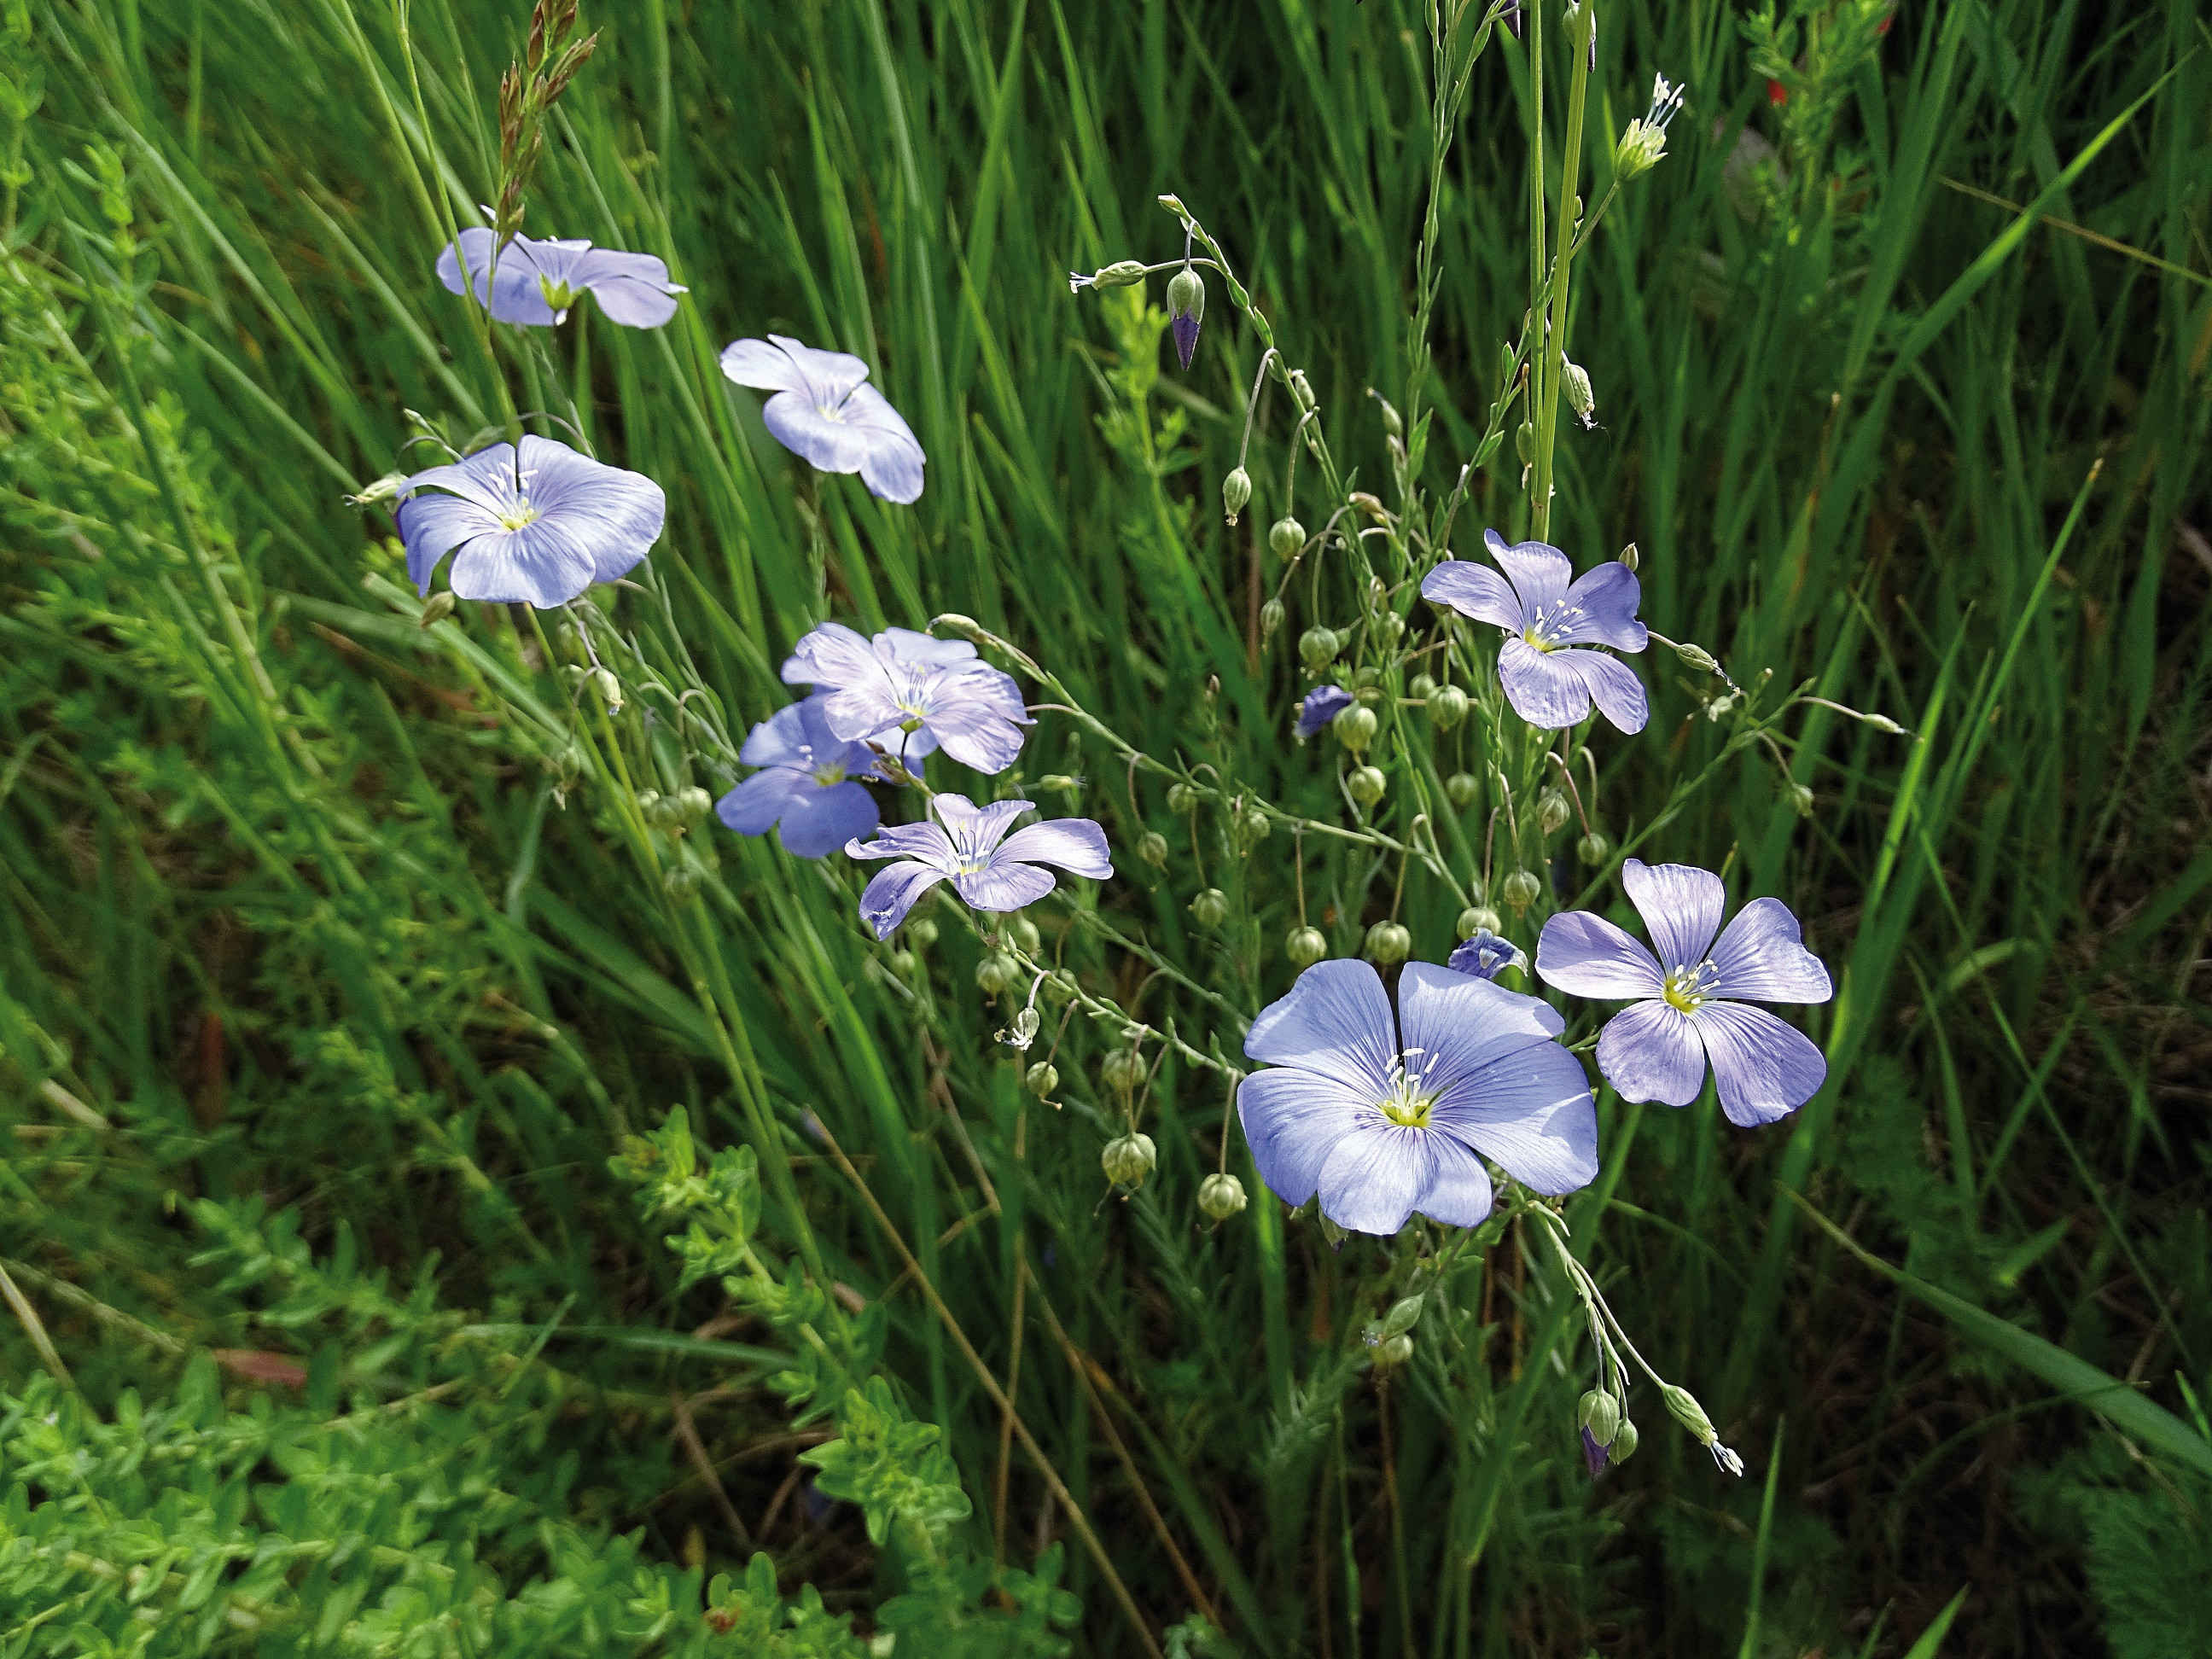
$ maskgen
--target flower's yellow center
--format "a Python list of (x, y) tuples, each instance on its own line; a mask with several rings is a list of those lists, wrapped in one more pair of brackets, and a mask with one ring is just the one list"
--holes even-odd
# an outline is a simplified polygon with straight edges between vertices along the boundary
[(573, 289), (565, 283), (556, 284), (541, 274), (538, 279), (542, 295), (549, 307), (557, 313), (564, 313), (574, 306), (577, 296)]
[(1426, 1128), (1437, 1094), (1424, 1086), (1424, 1078), (1413, 1061), (1421, 1050), (1409, 1049), (1399, 1066), (1393, 1070), (1389, 1091), (1376, 1105), (1386, 1120), (1395, 1126)]
[(498, 515), (501, 526), (510, 532), (520, 529), (536, 520), (539, 515), (538, 510), (525, 497), (518, 496)]
[(845, 423), (846, 418), (842, 404), (836, 405), (817, 405), (817, 412), (823, 419), (837, 423)]
[(824, 787), (834, 786), (844, 781), (847, 775), (846, 769), (842, 765), (831, 763), (812, 768), (811, 775), (817, 784)]
[(1564, 599), (1547, 610), (1540, 605), (1534, 609), (1521, 636), (1524, 641), (1540, 652), (1547, 653), (1556, 648), (1555, 641), (1583, 614), (1582, 606), (1569, 604)]
[(1716, 965), (1709, 959), (1692, 968), (1679, 966), (1667, 973), (1662, 982), (1662, 998), (1669, 1006), (1686, 1014), (1695, 1012), (1713, 997), (1719, 975)]

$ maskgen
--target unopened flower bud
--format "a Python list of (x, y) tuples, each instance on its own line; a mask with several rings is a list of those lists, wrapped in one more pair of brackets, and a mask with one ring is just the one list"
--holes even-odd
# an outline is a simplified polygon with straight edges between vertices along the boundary
[(1479, 933), (1487, 931), (1495, 933), (1504, 926), (1503, 920), (1494, 909), (1484, 905), (1479, 904), (1464, 908), (1455, 922), (1455, 932), (1462, 939), (1472, 939)]
[(1143, 1081), (1146, 1069), (1142, 1056), (1135, 1048), (1117, 1048), (1109, 1053), (1101, 1062), (1101, 1078), (1109, 1089), (1120, 1095), (1128, 1095)]
[(1578, 1409), (1578, 1423), (1601, 1447), (1609, 1447), (1614, 1439), (1622, 1419), (1618, 1402), (1611, 1393), (1601, 1390), (1589, 1390), (1581, 1396)]
[(1415, 675), (1407, 685), (1407, 695), (1410, 698), (1425, 702), (1431, 696), (1437, 688), (1433, 678), (1424, 672)]
[(892, 951), (886, 960), (886, 965), (894, 975), (902, 981), (913, 981), (920, 971), (920, 959), (911, 949), (900, 949)]
[(1674, 649), (1679, 659), (1696, 671), (1710, 673), (1717, 670), (1717, 663), (1711, 654), (1695, 644), (1684, 642), (1676, 644)]
[(1050, 1061), (1041, 1061), (1029, 1066), (1024, 1077), (1024, 1085), (1032, 1095), (1041, 1099), (1047, 1098), (1057, 1091), (1060, 1079), (1056, 1067)]
[(361, 507), (377, 506), (395, 499), (404, 486), (410, 475), (404, 472), (394, 471), (383, 476), (368, 485), (360, 494), (343, 496), (343, 501), (349, 506)]
[(1137, 849), (1139, 856), (1142, 860), (1157, 867), (1164, 867), (1170, 855), (1169, 844), (1164, 836), (1155, 831), (1148, 831), (1139, 838)]
[(1101, 1153), (1101, 1167), (1110, 1182), (1133, 1189), (1139, 1188), (1157, 1165), (1157, 1152), (1152, 1138), (1141, 1133), (1127, 1133), (1108, 1143)]
[(1516, 434), (1516, 453), (1524, 465), (1532, 464), (1534, 458), (1534, 434), (1533, 424), (1524, 422), (1518, 426)]
[(1583, 368), (1570, 361), (1563, 362), (1562, 389), (1573, 412), (1587, 427), (1593, 424), (1594, 393), (1589, 374)]
[(1370, 809), (1382, 799), (1387, 791), (1387, 778), (1380, 769), (1368, 764), (1353, 769), (1346, 781), (1347, 790), (1354, 802), (1364, 809)]
[(1797, 815), (1803, 818), (1810, 818), (1813, 815), (1815, 805), (1814, 793), (1804, 784), (1792, 781), (1785, 791), (1785, 798)]
[(1518, 914), (1524, 911), (1540, 895), (1541, 886), (1540, 879), (1534, 872), (1521, 869), (1508, 876), (1502, 885), (1502, 895), (1508, 905)]
[(592, 672), (588, 679), (595, 691), (605, 702), (610, 714), (618, 713), (623, 705), (623, 688), (619, 680), (611, 671), (602, 667)]
[(1018, 965), (1011, 956), (1002, 951), (993, 951), (984, 955), (977, 965), (975, 976), (977, 987), (987, 993), (995, 994), (1006, 991), (1016, 983), (1019, 976)]
[(1293, 517), (1286, 515), (1274, 522), (1269, 532), (1269, 546), (1278, 558), (1286, 562), (1297, 555), (1305, 541), (1305, 532), (1301, 523)]
[(649, 789), (637, 793), (635, 801), (641, 815), (647, 823), (658, 827), (663, 823), (665, 812), (664, 799), (659, 792)]
[(1251, 498), (1252, 483), (1248, 471), (1240, 465), (1226, 475), (1223, 485), (1223, 499), (1227, 524), (1232, 526), (1236, 525), (1242, 512)]
[(1286, 606), (1279, 597), (1272, 597), (1263, 604), (1261, 615), (1262, 640), (1270, 639), (1283, 626), (1286, 615)]
[(1364, 753), (1376, 734), (1378, 721), (1374, 711), (1360, 704), (1355, 703), (1340, 710), (1332, 723), (1335, 735), (1346, 749), (1356, 754)]
[(709, 792), (697, 786), (688, 786), (677, 791), (672, 797), (676, 823), (688, 829), (703, 820), (713, 807), (713, 799)]
[(1316, 406), (1316, 399), (1304, 369), (1292, 369), (1289, 376), (1289, 383), (1292, 394), (1301, 413), (1310, 411)]
[(1272, 830), (1272, 821), (1265, 811), (1257, 806), (1248, 807), (1237, 822), (1237, 828), (1239, 837), (1249, 849), (1267, 839)]
[(432, 594), (423, 605), (419, 625), (426, 629), (453, 614), (457, 605), (456, 597), (449, 588)]
[(1295, 967), (1303, 969), (1325, 958), (1328, 953), (1328, 940), (1320, 930), (1309, 926), (1293, 929), (1285, 941), (1285, 954)]
[(663, 873), (663, 889), (670, 898), (678, 903), (687, 902), (696, 896), (702, 882), (703, 875), (699, 866), (687, 860), (671, 864)]
[(1377, 525), (1387, 523), (1391, 516), (1379, 498), (1366, 491), (1352, 491), (1348, 497), (1349, 504), (1364, 513)]
[(1403, 635), (1406, 625), (1403, 618), (1394, 611), (1383, 611), (1375, 616), (1370, 625), (1373, 632), (1381, 644), (1387, 648), (1395, 646)]
[(1053, 1006), (1062, 1006), (1071, 1000), (1076, 988), (1073, 976), (1064, 970), (1058, 970), (1044, 975), (1040, 989), (1043, 1001)]
[(1615, 1465), (1623, 1462), (1633, 1455), (1641, 1437), (1633, 1422), (1623, 1417), (1607, 1449), (1609, 1461)]
[(1897, 735), (1907, 734), (1907, 730), (1889, 717), (1878, 714), (1872, 714), (1861, 716), (1863, 722), (1885, 733)]
[(1474, 800), (1479, 791), (1480, 781), (1472, 774), (1458, 771), (1446, 779), (1444, 786), (1446, 795), (1454, 807), (1463, 810)]
[(1207, 888), (1196, 896), (1188, 907), (1192, 916), (1203, 927), (1210, 929), (1218, 927), (1227, 917), (1229, 905), (1226, 896), (1219, 889)]
[(1404, 1364), (1410, 1358), (1414, 1346), (1413, 1336), (1401, 1333), (1384, 1341), (1376, 1351), (1376, 1362), (1378, 1368), (1393, 1368)]
[(1565, 793), (1555, 788), (1547, 788), (1540, 793), (1536, 805), (1536, 817), (1540, 831), (1547, 836), (1555, 833), (1565, 825), (1572, 811)]
[(1206, 1177), (1200, 1188), (1198, 1200), (1201, 1211), (1214, 1221), (1224, 1221), (1240, 1212), (1246, 1207), (1249, 1200), (1241, 1180), (1231, 1173), (1221, 1172)]
[(1187, 370), (1190, 366), (1199, 337), (1205, 302), (1204, 283), (1195, 270), (1187, 265), (1169, 281), (1167, 295), (1171, 329), (1181, 367)]
[(1337, 635), (1334, 630), (1324, 627), (1309, 629), (1301, 637), (1299, 646), (1301, 659), (1310, 672), (1317, 673), (1327, 667), (1338, 653)]
[(1440, 730), (1451, 730), (1465, 718), (1470, 706), (1469, 698), (1464, 689), (1455, 684), (1446, 684), (1437, 689), (1427, 697), (1427, 711), (1431, 720)]
[(1639, 567), (1640, 558), (1637, 544), (1633, 541), (1623, 548), (1617, 560), (1632, 574), (1636, 573)]
[(1036, 925), (1024, 915), (1015, 914), (1004, 924), (1015, 945), (1024, 953), (1034, 956), (1040, 947), (1041, 939)]
[(1166, 804), (1170, 811), (1179, 816), (1188, 814), (1196, 808), (1199, 799), (1195, 790), (1188, 783), (1179, 781), (1170, 785), (1166, 793)]
[(1065, 774), (1046, 774), (1037, 780), (1036, 787), (1042, 790), (1061, 793), (1079, 791), (1082, 786), (1079, 779)]
[(1592, 831), (1580, 838), (1577, 844), (1577, 857), (1583, 866), (1593, 868), (1602, 864), (1611, 853), (1613, 844), (1602, 832)]
[(1403, 960), (1411, 950), (1410, 932), (1403, 925), (1385, 920), (1375, 924), (1367, 931), (1365, 941), (1366, 954), (1376, 962), (1385, 964)]

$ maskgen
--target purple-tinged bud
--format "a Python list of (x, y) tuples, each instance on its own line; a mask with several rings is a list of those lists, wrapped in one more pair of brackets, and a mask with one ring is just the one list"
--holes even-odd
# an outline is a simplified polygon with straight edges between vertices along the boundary
[(1169, 281), (1167, 293), (1171, 328), (1182, 368), (1188, 370), (1199, 337), (1205, 302), (1204, 284), (1194, 268), (1187, 266)]

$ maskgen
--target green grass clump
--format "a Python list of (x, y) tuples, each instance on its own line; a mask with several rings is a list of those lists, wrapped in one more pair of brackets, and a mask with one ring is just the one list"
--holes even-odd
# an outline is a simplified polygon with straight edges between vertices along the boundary
[[(1593, 1486), (1573, 1432), (1588, 1352), (1533, 1229), (1488, 1230), (1457, 1260), (1412, 1359), (1371, 1365), (1362, 1336), (1400, 1288), (1378, 1247), (1285, 1218), (1229, 1131), (1252, 1205), (1218, 1227), (1196, 1206), (1222, 1152), (1224, 1088), (1196, 1060), (1170, 1058), (1152, 1079), (1153, 1177), (1104, 1200), (1114, 1096), (1097, 1074), (1118, 1035), (1072, 1020), (1055, 1054), (1061, 1110), (1025, 1088), (955, 922), (896, 964), (856, 926), (853, 871), (789, 859), (770, 841), (648, 824), (637, 793), (703, 783), (714, 745), (647, 688), (700, 687), (685, 708), (738, 737), (785, 698), (781, 655), (812, 621), (918, 627), (962, 612), (1042, 662), (1148, 757), (1200, 763), (1304, 817), (1342, 816), (1330, 765), (1285, 737), (1315, 623), (1345, 624), (1359, 595), (1301, 580), (1263, 640), (1288, 398), (1263, 382), (1245, 517), (1217, 507), (1263, 349), (1217, 286), (1188, 375), (1162, 367), (1165, 314), (1136, 289), (1070, 297), (1066, 278), (1119, 258), (1177, 254), (1178, 193), (1231, 255), (1279, 343), (1306, 367), (1346, 488), (1392, 495), (1393, 458), (1369, 390), (1434, 413), (1418, 482), (1433, 502), (1475, 452), (1528, 303), (1528, 58), (1501, 30), (1478, 64), (1438, 189), (1425, 7), (1411, 1), (634, 5), (595, 9), (599, 51), (550, 116), (526, 225), (667, 259), (691, 294), (666, 330), (617, 330), (589, 304), (540, 352), (480, 343), (428, 272), (454, 218), (499, 185), (498, 73), (524, 49), (527, 9), (460, 0), (9, 0), (0, 10), (0, 1652), (893, 1650), (1186, 1655), (2197, 1652), (2174, 1562), (2203, 1559), (2212, 1298), (2212, 50), (2195, 8), (2144, 7), (2120, 19), (2044, 0), (1906, 9), (1856, 46), (1814, 15), (1600, 7), (1584, 151), (1607, 167), (1653, 73), (1687, 82), (1667, 161), (1622, 193), (1577, 258), (1572, 354), (1597, 395), (1595, 430), (1561, 424), (1553, 538), (1581, 564), (1635, 541), (1653, 628), (1726, 665), (1895, 717), (1898, 738), (1815, 707), (1767, 741), (1662, 651), (1645, 658), (1653, 723), (1633, 744), (1602, 739), (1592, 811), (1613, 842), (1719, 869), (1805, 917), (1839, 995), (1814, 1024), (1830, 1080), (1802, 1113), (1759, 1134), (1599, 1098), (1606, 1174), (1566, 1213), (1608, 1297), (1668, 1376), (1690, 1382), (1755, 1478), (1730, 1484), (1649, 1412), (1639, 1456)], [(1258, 845), (1048, 713), (1013, 780), (1107, 826), (1122, 874), (1094, 908), (1052, 910), (1051, 947), (1097, 990), (1202, 1048), (1290, 979), (1279, 946), (1301, 908), (1346, 955), (1394, 908), (1425, 958), (1448, 950), (1461, 906), (1420, 863), (1277, 830)], [(630, 702), (617, 723), (573, 714), (567, 635), (494, 605), (424, 625), (387, 521), (344, 498), (422, 453), (413, 414), (456, 443), (524, 407), (567, 409), (602, 454), (662, 481), (671, 516), (642, 592), (601, 593)], [(714, 355), (740, 335), (793, 333), (859, 354), (915, 428), (929, 486), (911, 510), (793, 464)], [(1455, 535), (1526, 526), (1510, 443), (1470, 477)], [(1415, 249), (1436, 216), (1432, 335), (1415, 338)], [(1438, 814), (1463, 869), (1484, 814)], [(1218, 886), (1219, 933), (1193, 919), (1188, 896)], [(1127, 851), (1148, 830), (1170, 861), (1157, 874)], [(1545, 104), (1556, 167), (1565, 54)]]

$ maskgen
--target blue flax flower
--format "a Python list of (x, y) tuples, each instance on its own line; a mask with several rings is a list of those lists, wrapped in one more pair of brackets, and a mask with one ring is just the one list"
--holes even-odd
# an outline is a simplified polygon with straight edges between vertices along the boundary
[(1326, 684), (1316, 688), (1304, 698), (1296, 726), (1296, 734), (1300, 739), (1310, 738), (1329, 725), (1338, 713), (1355, 701), (1352, 694), (1338, 685)]
[(495, 319), (523, 325), (551, 326), (560, 323), (584, 293), (592, 293), (611, 321), (630, 327), (659, 327), (672, 319), (677, 309), (677, 297), (689, 289), (670, 281), (666, 264), (653, 255), (597, 248), (586, 240), (534, 240), (517, 235), (495, 254), (493, 230), (476, 228), (463, 230), (440, 254), (434, 269), (442, 283), (455, 295), (464, 292), (462, 264), (466, 263), (471, 286)]
[(1641, 731), (1649, 719), (1643, 684), (1626, 665), (1597, 650), (1568, 648), (1599, 645), (1638, 653), (1647, 645), (1647, 629), (1635, 617), (1641, 589), (1635, 574), (1617, 561), (1600, 564), (1571, 584), (1571, 563), (1559, 550), (1538, 541), (1507, 545), (1495, 531), (1486, 531), (1486, 546), (1506, 575), (1470, 562), (1449, 561), (1438, 564), (1422, 581), (1423, 597), (1504, 629), (1509, 636), (1498, 657), (1499, 679), (1514, 709), (1534, 727), (1562, 730), (1587, 719), (1593, 700), (1607, 720), (1626, 733)]
[(923, 491), (926, 457), (910, 427), (878, 389), (867, 384), (868, 365), (856, 356), (811, 348), (786, 337), (739, 339), (725, 349), (720, 360), (724, 375), (736, 384), (775, 392), (762, 410), (764, 424), (779, 442), (822, 471), (859, 474), (872, 493), (893, 503), (912, 503)]
[(1114, 874), (1103, 833), (1097, 822), (1067, 817), (1033, 824), (1007, 836), (1009, 825), (1032, 804), (1024, 800), (999, 800), (981, 808), (958, 794), (939, 793), (932, 801), (939, 821), (884, 828), (873, 842), (848, 842), (846, 850), (853, 858), (899, 860), (875, 875), (862, 895), (859, 913), (880, 940), (890, 937), (922, 894), (948, 878), (963, 899), (977, 910), (1011, 911), (1038, 900), (1054, 890), (1055, 879), (1038, 865), (1052, 865), (1090, 878), (1103, 879)]
[(1015, 760), (1024, 740), (1021, 726), (1032, 724), (1012, 677), (979, 660), (975, 646), (894, 627), (870, 640), (841, 624), (825, 622), (803, 636), (781, 669), (787, 684), (813, 685), (827, 695), (824, 708), (832, 732), (847, 742), (882, 738), (886, 748), (904, 760), (917, 761), (940, 747), (952, 758), (989, 775), (1002, 771)]
[(824, 708), (825, 699), (818, 695), (784, 708), (750, 731), (738, 756), (742, 763), (761, 769), (722, 797), (715, 808), (723, 824), (742, 835), (758, 836), (776, 826), (786, 850), (799, 857), (823, 858), (849, 839), (872, 830), (879, 822), (878, 804), (859, 780), (871, 775), (876, 757), (865, 744), (841, 740), (831, 731)]
[(1453, 951), (1446, 963), (1452, 970), (1493, 981), (1509, 966), (1526, 971), (1525, 954), (1507, 940), (1482, 927)]
[(1632, 858), (1622, 866), (1622, 884), (1646, 924), (1658, 955), (1613, 924), (1589, 912), (1553, 915), (1540, 937), (1536, 970), (1547, 982), (1580, 997), (1633, 1000), (1603, 1028), (1595, 1055), (1599, 1069), (1627, 1101), (1686, 1105), (1698, 1097), (1709, 1059), (1721, 1103), (1730, 1121), (1747, 1128), (1773, 1121), (1809, 1100), (1826, 1079), (1826, 1059), (1806, 1036), (1765, 1010), (1744, 1006), (1737, 998), (1788, 1003), (1824, 1002), (1833, 994), (1826, 968), (1802, 946), (1799, 923), (1781, 901), (1769, 897), (1751, 902), (1720, 932), (1726, 891), (1717, 874), (1685, 865), (1648, 866)]
[(410, 577), (426, 595), (436, 566), (447, 552), (454, 552), (448, 584), (457, 598), (494, 602), (526, 601), (544, 610), (562, 605), (593, 584), (619, 578), (642, 559), (662, 530), (666, 504), (661, 487), (641, 475), (603, 465), (556, 441), (526, 434), (519, 448), (503, 442), (405, 479), (395, 519), (406, 549)]
[(1538, 1193), (1565, 1194), (1585, 1186), (1598, 1174), (1596, 1121), (1592, 1096), (1580, 1064), (1555, 1042), (1564, 1021), (1546, 1002), (1420, 962), (1402, 969), (1396, 1018), (1376, 969), (1362, 961), (1333, 960), (1306, 969), (1287, 996), (1262, 1011), (1246, 1037), (1245, 1054), (1272, 1066), (1247, 1078), (1238, 1089), (1239, 1114), (1260, 1174), (1274, 1194), (1294, 1206), (1318, 1195), (1322, 1213), (1346, 1230), (1393, 1236), (1415, 1210), (1442, 1224), (1471, 1227), (1487, 1218), (1494, 1205), (1486, 1156)]

